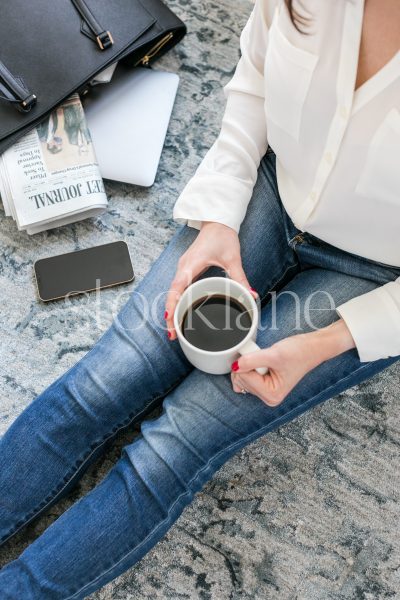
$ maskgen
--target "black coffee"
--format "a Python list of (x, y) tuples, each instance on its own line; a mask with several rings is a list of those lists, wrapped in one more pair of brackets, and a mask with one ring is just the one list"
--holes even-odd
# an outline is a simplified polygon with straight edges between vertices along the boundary
[(210, 295), (198, 300), (189, 308), (184, 316), (181, 327), (183, 334), (187, 341), (197, 348), (212, 352), (226, 350), (233, 347), (245, 338), (252, 324), (252, 318), (247, 309), (235, 299), (222, 295)]

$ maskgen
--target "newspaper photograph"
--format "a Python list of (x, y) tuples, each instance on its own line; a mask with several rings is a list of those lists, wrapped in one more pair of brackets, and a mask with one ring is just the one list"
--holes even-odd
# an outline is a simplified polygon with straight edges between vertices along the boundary
[(107, 199), (81, 102), (79, 96), (75, 94), (54, 110), (48, 118), (9, 149), (0, 158), (0, 192), (6, 215), (11, 216), (16, 220), (18, 228), (32, 234), (99, 214), (107, 208)]

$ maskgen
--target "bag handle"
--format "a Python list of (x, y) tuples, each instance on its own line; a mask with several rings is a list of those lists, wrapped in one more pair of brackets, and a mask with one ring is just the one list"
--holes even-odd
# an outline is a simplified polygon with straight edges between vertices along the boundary
[(98, 44), (99, 48), (103, 51), (111, 47), (114, 43), (113, 37), (109, 31), (104, 29), (97, 20), (93, 13), (87, 5), (85, 0), (71, 0), (71, 1), (92, 33), (91, 36), (89, 32), (81, 31)]
[[(0, 59), (0, 100), (4, 100), (14, 105), (22, 112), (27, 113), (37, 104), (37, 96), (29, 91), (21, 79), (13, 75), (3, 62)], [(111, 47), (114, 43), (113, 37), (109, 31), (104, 29), (98, 21), (84, 0), (70, 0), (75, 7), (88, 27), (90, 31), (81, 30), (85, 35), (97, 43), (99, 47), (102, 51)]]
[(21, 112), (29, 112), (35, 105), (37, 100), (36, 96), (27, 89), (21, 80), (13, 75), (2, 61), (0, 61), (0, 98), (16, 105)]

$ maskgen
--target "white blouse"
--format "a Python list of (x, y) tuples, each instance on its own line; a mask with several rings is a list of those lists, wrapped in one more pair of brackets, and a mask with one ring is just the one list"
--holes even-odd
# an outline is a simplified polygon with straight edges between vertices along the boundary
[[(388, 265), (400, 267), (400, 51), (375, 75), (354, 92), (365, 0), (343, 0), (339, 1), (303, 0), (301, 4), (309, 12), (311, 20), (307, 27), (308, 35), (301, 34), (293, 27), (283, 0), (257, 0), (240, 38), (241, 56), (234, 75), (223, 89), (227, 100), (220, 133), (180, 195), (174, 207), (174, 219), (198, 228), (202, 221), (215, 221), (239, 230), (255, 185), (259, 163), (269, 143), (276, 155), (278, 189), (286, 210), (296, 226), (341, 249)], [(361, 362), (400, 355), (400, 278), (366, 294), (357, 297), (337, 307), (337, 312), (345, 321), (355, 341)]]

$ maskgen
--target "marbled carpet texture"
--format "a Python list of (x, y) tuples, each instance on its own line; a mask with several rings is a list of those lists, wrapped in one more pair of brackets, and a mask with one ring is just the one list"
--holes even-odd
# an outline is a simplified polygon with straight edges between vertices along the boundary
[[(218, 472), (163, 540), (138, 565), (91, 597), (97, 600), (189, 599), (193, 600), (264, 599), (332, 600), (400, 598), (399, 485), (400, 433), (398, 395), (400, 371), (396, 365), (378, 377), (330, 401), (244, 449)], [(34, 259), (121, 239), (126, 240), (135, 264), (136, 282), (140, 281), (176, 228), (171, 218), (172, 206), (178, 194), (217, 135), (224, 103), (222, 86), (230, 78), (239, 55), (238, 37), (251, 9), (250, 0), (169, 0), (169, 4), (188, 25), (188, 35), (181, 44), (158, 62), (157, 68), (180, 73), (181, 82), (155, 185), (150, 189), (108, 182), (109, 211), (101, 217), (31, 237), (17, 231), (14, 223), (0, 212), (0, 321), (1, 331), (0, 384), (1, 398), (0, 435), (43, 388), (83, 356), (106, 328), (121, 297), (121, 289), (110, 289), (89, 298), (45, 305), (38, 302), (33, 277)], [(137, 429), (122, 436), (104, 458), (96, 463), (71, 495), (16, 537), (0, 554), (0, 565), (14, 558), (75, 500), (84, 494), (100, 481), (119, 457), (122, 446), (139, 434)], [(134, 283), (124, 288), (125, 295), (136, 287)]]

